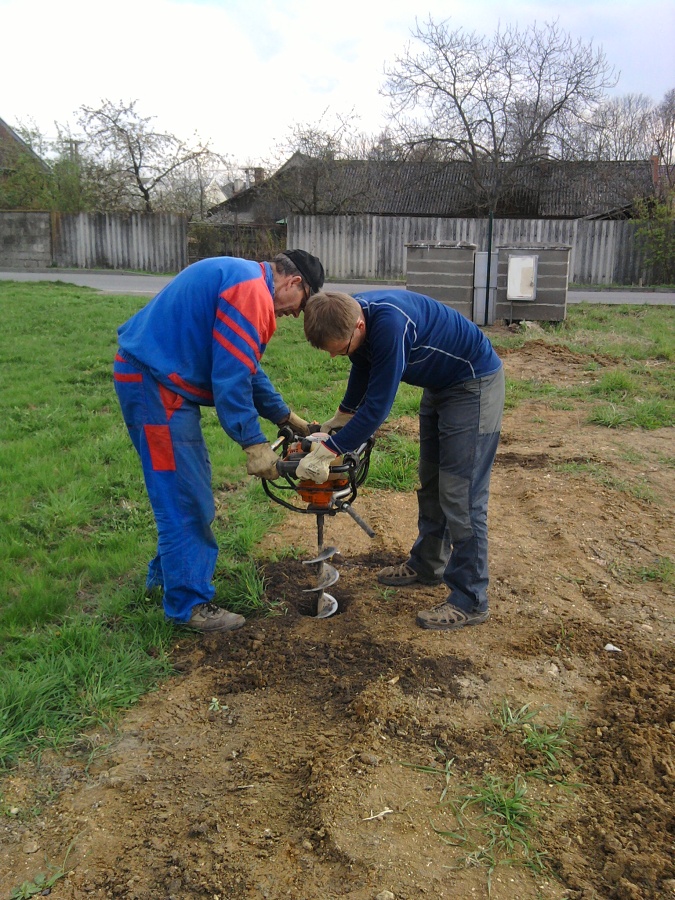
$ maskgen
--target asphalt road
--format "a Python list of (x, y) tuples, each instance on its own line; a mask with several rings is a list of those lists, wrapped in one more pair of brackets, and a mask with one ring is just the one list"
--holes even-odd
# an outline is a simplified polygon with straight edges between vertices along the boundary
[[(48, 269), (28, 271), (27, 270), (0, 270), (0, 280), (33, 281), (60, 281), (77, 285), (91, 287), (106, 293), (142, 295), (149, 299), (171, 280), (171, 276), (163, 276), (94, 270), (60, 270)], [(623, 304), (648, 305), (675, 305), (675, 291), (605, 290), (569, 290), (567, 303), (572, 304), (583, 302), (616, 305)], [(364, 283), (343, 283), (331, 282), (326, 285), (335, 290), (344, 291), (348, 293), (371, 289), (401, 288), (403, 284)]]

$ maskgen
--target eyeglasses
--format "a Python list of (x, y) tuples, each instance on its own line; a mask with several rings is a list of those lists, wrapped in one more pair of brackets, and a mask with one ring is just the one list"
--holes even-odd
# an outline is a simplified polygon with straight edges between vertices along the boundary
[(356, 329), (354, 329), (350, 338), (346, 346), (343, 350), (335, 351), (330, 351), (332, 357), (339, 356), (348, 356)]

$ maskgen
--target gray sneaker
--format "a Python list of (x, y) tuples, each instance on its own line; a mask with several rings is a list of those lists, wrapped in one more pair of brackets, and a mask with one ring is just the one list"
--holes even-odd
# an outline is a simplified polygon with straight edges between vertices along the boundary
[(423, 628), (433, 630), (455, 630), (463, 627), (481, 624), (489, 618), (489, 613), (488, 609), (481, 611), (467, 612), (446, 601), (428, 610), (422, 610), (417, 615), (417, 625)]
[(235, 630), (246, 624), (244, 616), (233, 613), (221, 608), (210, 602), (197, 605), (192, 609), (191, 617), (183, 626), (187, 628), (204, 633), (215, 633)]
[(377, 579), (379, 583), (396, 587), (400, 587), (415, 584), (431, 586), (437, 585), (441, 583), (441, 579), (423, 579), (418, 574), (406, 561), (400, 564), (383, 567), (377, 574)]

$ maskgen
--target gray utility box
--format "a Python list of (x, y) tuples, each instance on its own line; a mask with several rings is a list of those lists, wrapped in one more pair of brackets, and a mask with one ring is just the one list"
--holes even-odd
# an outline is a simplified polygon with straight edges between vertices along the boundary
[(406, 244), (406, 285), (408, 290), (430, 296), (452, 307), (469, 319), (473, 318), (474, 272), (474, 260), (476, 245), (467, 243), (418, 242)]
[(503, 246), (498, 248), (498, 262), (495, 318), (504, 320), (561, 321), (566, 317), (569, 259), (571, 247), (567, 245), (525, 244)]

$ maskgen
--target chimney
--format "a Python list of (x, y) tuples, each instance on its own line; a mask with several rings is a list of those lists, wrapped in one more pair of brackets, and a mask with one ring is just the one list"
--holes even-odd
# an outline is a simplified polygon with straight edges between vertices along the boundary
[(265, 180), (265, 169), (261, 167), (254, 167), (254, 184), (257, 185), (261, 183)]

